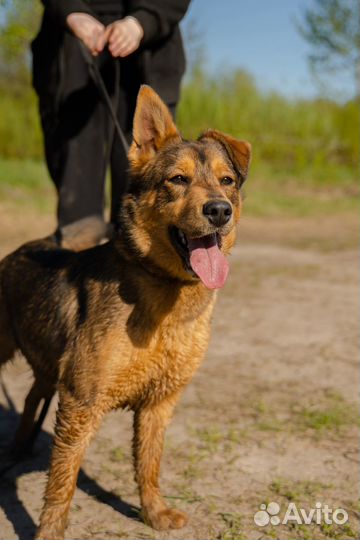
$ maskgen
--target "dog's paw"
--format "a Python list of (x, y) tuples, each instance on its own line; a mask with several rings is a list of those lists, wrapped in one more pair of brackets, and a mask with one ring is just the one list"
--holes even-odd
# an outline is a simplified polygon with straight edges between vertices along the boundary
[(171, 508), (168, 508), (157, 513), (146, 514), (146, 522), (153, 528), (157, 530), (179, 529), (183, 527), (187, 524), (188, 520), (187, 514), (179, 510)]

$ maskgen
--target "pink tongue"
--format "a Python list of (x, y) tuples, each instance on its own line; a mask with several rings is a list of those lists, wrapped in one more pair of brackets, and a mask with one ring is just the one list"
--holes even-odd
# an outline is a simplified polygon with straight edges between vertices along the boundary
[(193, 270), (199, 277), (206, 287), (210, 289), (216, 289), (220, 288), (224, 285), (228, 275), (229, 268), (228, 261), (218, 247), (216, 234), (211, 234), (203, 237), (192, 239), (188, 239), (188, 247), (190, 254), (190, 263)]

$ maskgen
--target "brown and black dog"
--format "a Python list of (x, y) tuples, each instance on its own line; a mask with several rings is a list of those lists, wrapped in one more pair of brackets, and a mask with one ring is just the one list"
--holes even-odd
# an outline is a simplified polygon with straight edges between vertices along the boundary
[(205, 353), (209, 338), (210, 320), (216, 297), (215, 289), (222, 288), (228, 273), (227, 255), (235, 240), (235, 227), (240, 215), (241, 202), (240, 189), (247, 174), (251, 151), (249, 144), (216, 131), (208, 131), (196, 141), (190, 142), (182, 139), (165, 105), (149, 87), (143, 86), (139, 93), (134, 122), (134, 139), (129, 153), (131, 181), (120, 215), (119, 232), (111, 242), (78, 253), (57, 247), (50, 238), (26, 244), (0, 262), (0, 365), (11, 359), (17, 349), (24, 354), (34, 373), (34, 383), (26, 400), (22, 419), (15, 438), (18, 445), (24, 444), (31, 436), (39, 403), (59, 390), (59, 403), (49, 475), (37, 539), (62, 539), (82, 457), (104, 414), (114, 409), (127, 407), (134, 411), (133, 455), (144, 520), (156, 529), (181, 528), (188, 520), (184, 512), (168, 507), (161, 495), (158, 480), (164, 431), (183, 388), (189, 382)]

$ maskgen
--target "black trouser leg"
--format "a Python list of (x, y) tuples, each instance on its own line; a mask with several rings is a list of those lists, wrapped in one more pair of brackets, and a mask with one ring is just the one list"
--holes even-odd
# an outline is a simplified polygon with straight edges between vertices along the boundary
[(76, 137), (66, 141), (65, 159), (63, 165), (63, 172), (61, 180), (58, 186), (58, 215), (59, 227), (89, 216), (103, 216), (104, 200), (104, 183), (106, 164), (106, 158), (105, 139), (106, 127), (101, 109), (103, 104), (98, 104), (81, 132)]
[[(108, 112), (88, 72), (88, 68), (83, 59), (76, 39), (69, 35), (65, 40), (63, 53), (64, 64), (60, 74), (60, 94), (58, 104), (48, 97), (40, 97), (40, 109), (44, 134), (46, 155), (49, 171), (58, 193), (58, 222), (61, 227), (90, 216), (96, 216), (102, 219), (104, 206), (104, 186), (109, 146), (110, 127)], [(113, 94), (114, 76), (114, 63), (105, 57), (101, 67), (103, 76), (108, 86), (109, 92)]]

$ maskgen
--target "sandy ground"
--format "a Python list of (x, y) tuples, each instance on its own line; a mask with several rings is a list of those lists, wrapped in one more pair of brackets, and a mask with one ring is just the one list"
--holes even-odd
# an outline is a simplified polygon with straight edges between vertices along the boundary
[[(190, 523), (184, 530), (159, 533), (144, 525), (138, 517), (138, 496), (133, 478), (130, 449), (132, 414), (119, 411), (107, 417), (85, 457), (72, 506), (66, 538), (119, 539), (240, 539), (359, 538), (357, 393), (358, 389), (358, 281), (357, 220), (350, 216), (298, 219), (252, 219), (245, 216), (240, 227), (239, 241), (231, 259), (231, 278), (220, 295), (213, 322), (213, 332), (208, 354), (200, 370), (186, 390), (167, 433), (162, 469), (162, 486), (169, 503), (190, 513)], [(38, 441), (32, 458), (8, 471), (0, 480), (0, 539), (31, 538), (38, 521), (49, 456), (55, 409), (54, 403)], [(0, 390), (0, 440), (4, 444), (11, 438), (32, 376), (21, 357), (2, 371), (3, 386)], [(281, 520), (290, 501), (308, 512), (317, 502), (348, 511), (349, 519), (345, 525), (314, 523), (310, 525), (296, 523), (256, 525), (253, 519), (261, 504), (279, 503)], [(36, 215), (30, 211), (14, 213), (14, 209), (0, 204), (0, 256), (26, 240), (47, 233), (53, 225), (51, 217)]]

